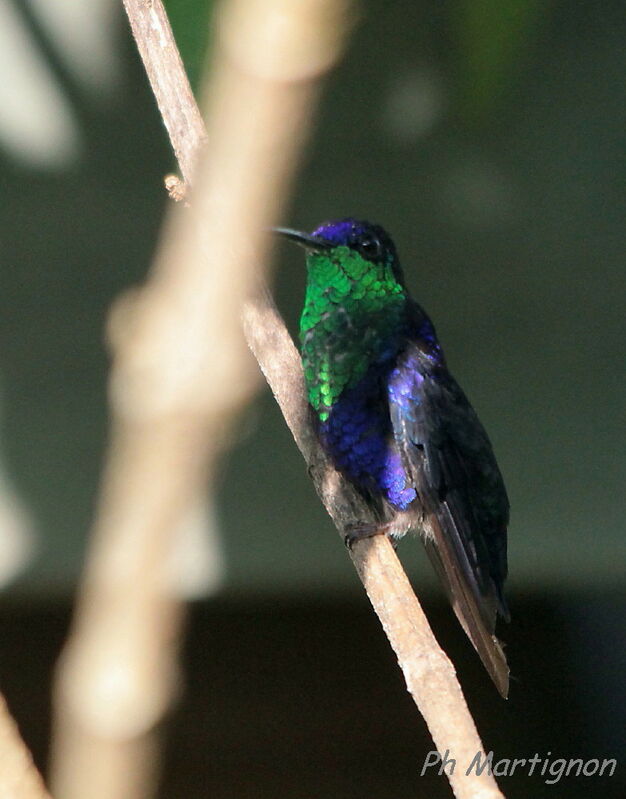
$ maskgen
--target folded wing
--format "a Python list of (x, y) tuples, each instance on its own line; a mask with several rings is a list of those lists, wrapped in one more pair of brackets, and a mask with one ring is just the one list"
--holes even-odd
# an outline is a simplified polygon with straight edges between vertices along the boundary
[(390, 411), (394, 435), (406, 470), (411, 476), (424, 512), (422, 535), (429, 556), (445, 587), (456, 615), (501, 694), (507, 696), (509, 671), (503, 651), (494, 634), (497, 612), (508, 620), (509, 615), (501, 589), (507, 573), (506, 556), (506, 531), (509, 507), (505, 488), (487, 434), (462, 390), (443, 365), (434, 366), (419, 342), (409, 342), (390, 377), (389, 386)]

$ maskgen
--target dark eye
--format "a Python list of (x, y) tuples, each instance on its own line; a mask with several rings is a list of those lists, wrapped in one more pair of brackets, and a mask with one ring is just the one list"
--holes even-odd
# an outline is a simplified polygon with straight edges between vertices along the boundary
[(375, 260), (381, 257), (382, 253), (382, 245), (378, 238), (371, 236), (362, 238), (358, 243), (358, 249), (362, 256), (369, 260)]

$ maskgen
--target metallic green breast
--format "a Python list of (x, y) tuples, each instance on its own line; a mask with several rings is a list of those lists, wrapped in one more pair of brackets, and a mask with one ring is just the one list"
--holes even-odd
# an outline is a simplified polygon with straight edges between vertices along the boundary
[(329, 411), (345, 389), (354, 386), (363, 376), (371, 363), (381, 358), (397, 336), (404, 319), (406, 296), (403, 287), (398, 284), (389, 268), (372, 264), (352, 253), (348, 248), (340, 247), (328, 254), (310, 255), (308, 259), (308, 280), (304, 307), (300, 322), (301, 352), (309, 403), (318, 413), (320, 420), (325, 421), (329, 415)]

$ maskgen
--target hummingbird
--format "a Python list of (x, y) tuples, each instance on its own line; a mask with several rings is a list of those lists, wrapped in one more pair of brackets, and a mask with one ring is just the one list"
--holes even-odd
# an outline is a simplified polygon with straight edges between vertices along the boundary
[(311, 234), (287, 228), (274, 228), (275, 233), (305, 248), (307, 275), (304, 305), (300, 320), (300, 350), (307, 394), (319, 441), (337, 469), (357, 488), (378, 521), (352, 525), (344, 534), (348, 547), (362, 538), (384, 533), (393, 543), (411, 531), (419, 534), (457, 617), (501, 695), (508, 696), (509, 671), (502, 647), (495, 635), (496, 617), (511, 619), (502, 588), (507, 575), (507, 530), (510, 504), (488, 435), (466, 396), (450, 372), (432, 322), (424, 310), (410, 296), (395, 246), (383, 227), (350, 217), (321, 224)]

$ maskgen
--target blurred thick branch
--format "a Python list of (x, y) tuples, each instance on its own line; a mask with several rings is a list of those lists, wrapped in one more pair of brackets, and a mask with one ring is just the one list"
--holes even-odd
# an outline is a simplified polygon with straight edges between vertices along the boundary
[(211, 148), (199, 149), (205, 134), (160, 0), (126, 0), (125, 5), (160, 103), (168, 106), (163, 115), (186, 179), (195, 163), (189, 207), (172, 206), (146, 286), (119, 301), (111, 319), (110, 336), (115, 353), (110, 384), (111, 438), (92, 541), (71, 635), (59, 663), (55, 699), (56, 721), (53, 745), (53, 786), (58, 799), (142, 799), (154, 794), (159, 753), (157, 726), (177, 692), (177, 658), (183, 611), (168, 574), (177, 533), (188, 511), (211, 482), (217, 458), (228, 441), (233, 418), (251, 394), (259, 378), (241, 332), (241, 306), (264, 279), (268, 237), (265, 229), (278, 219), (306, 133), (318, 78), (334, 63), (345, 29), (343, 2), (305, 0), (297, 4), (280, 0), (222, 2), (215, 19), (214, 56), (202, 96)]
[(51, 799), (26, 747), (20, 736), (18, 729), (9, 712), (4, 698), (0, 694), (0, 799)]

